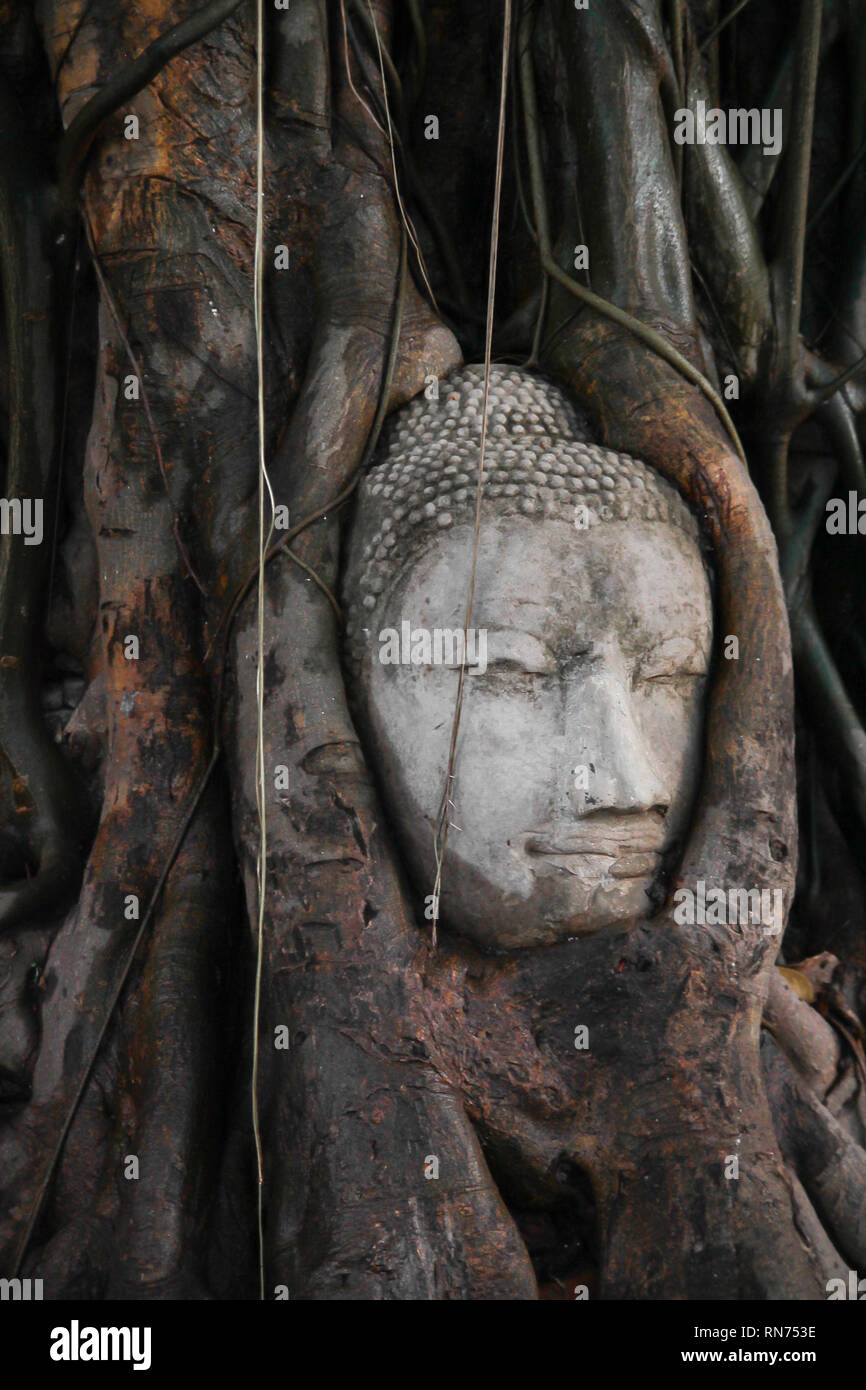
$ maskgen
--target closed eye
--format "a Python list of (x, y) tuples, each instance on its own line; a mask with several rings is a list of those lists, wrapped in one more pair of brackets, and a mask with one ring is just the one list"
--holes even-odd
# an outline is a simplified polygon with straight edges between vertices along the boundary
[(542, 667), (538, 666), (530, 666), (524, 659), (500, 657), (488, 662), (486, 672), (482, 672), (468, 668), (468, 673), (478, 678), (482, 675), (513, 675), (540, 678), (555, 674), (556, 668), (546, 664)]
[(635, 687), (645, 685), (670, 685), (683, 681), (695, 681), (706, 677), (707, 673), (705, 669), (690, 669), (664, 670), (652, 669), (640, 671), (634, 674), (633, 683)]
[[(504, 675), (533, 677), (556, 674), (557, 666), (553, 654), (543, 641), (532, 634), (513, 629), (487, 629), (484, 645), (476, 648), (481, 659), (476, 666), (486, 666), (488, 672)], [(476, 669), (476, 679), (486, 673)]]

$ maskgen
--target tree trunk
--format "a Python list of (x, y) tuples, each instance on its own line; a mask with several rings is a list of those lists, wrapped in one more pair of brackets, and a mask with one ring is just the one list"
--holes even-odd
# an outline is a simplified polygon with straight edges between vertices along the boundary
[[(850, 78), (840, 65), (858, 7), (822, 6), (803, 0), (791, 53), (785, 149), (772, 187), (755, 188), (750, 150), (674, 143), (674, 111), (689, 104), (769, 105), (788, 7), (771, 0), (718, 34), (715, 2), (514, 6), (493, 353), (555, 378), (584, 410), (599, 443), (647, 461), (689, 500), (714, 554), (717, 643), (736, 635), (740, 660), (716, 658), (699, 801), (674, 889), (702, 881), (781, 890), (795, 939), (678, 924), (671, 899), (633, 931), (499, 956), (424, 929), (345, 696), (336, 605), (347, 503), (388, 413), (483, 350), (504, 5), (303, 0), (265, 12), (263, 448), (276, 503), (290, 518), (263, 570), (261, 694), (267, 829), (260, 1007), (254, 1010), (259, 919), (259, 388), (253, 290), (256, 212), (256, 6), (195, 0), (119, 9), (105, 0), (9, 0), (0, 47), (0, 262), (8, 384), (3, 405), (6, 496), (45, 498), (45, 543), (0, 540), (0, 945), (8, 970), (0, 986), (0, 1273), (42, 1276), (49, 1298), (537, 1299), (825, 1298), (827, 1281), (866, 1259), (862, 906), (846, 916), (845, 952), (806, 1003), (776, 969), (840, 945), (809, 903), (832, 855), (841, 867), (829, 901), (857, 902), (866, 763), (860, 696), (823, 615), (830, 591), (811, 547), (838, 462), (846, 489), (862, 479), (863, 373), (836, 384), (862, 334), (862, 162), (821, 220), (819, 251), (802, 266), (803, 231), (852, 157), (844, 150), (807, 200), (809, 161), (856, 105), (864, 48)], [(38, 706), (61, 661), (82, 671), (85, 691), (57, 742)], [(794, 677), (802, 697), (800, 763), (823, 749), (823, 782), (800, 792), (810, 832), (798, 879)], [(254, 1037), (262, 1152), (261, 1192), (251, 1116)], [(854, 578), (841, 586), (853, 630), (864, 597)], [(827, 97), (811, 138), (818, 51)], [(590, 275), (573, 269), (576, 246), (589, 247)], [(820, 341), (829, 294), (837, 338)]]

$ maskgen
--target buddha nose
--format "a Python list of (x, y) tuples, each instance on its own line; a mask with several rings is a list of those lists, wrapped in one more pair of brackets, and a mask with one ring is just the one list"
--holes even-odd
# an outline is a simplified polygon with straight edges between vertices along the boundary
[(565, 737), (569, 778), (568, 810), (583, 817), (598, 812), (631, 814), (655, 811), (666, 814), (672, 796), (637, 718), (633, 703), (634, 698), (625, 662), (614, 653), (598, 657), (581, 677), (572, 676), (565, 684)]

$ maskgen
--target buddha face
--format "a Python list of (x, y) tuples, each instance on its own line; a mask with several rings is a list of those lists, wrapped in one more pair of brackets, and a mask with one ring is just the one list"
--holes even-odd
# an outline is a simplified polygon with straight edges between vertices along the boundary
[[(482, 522), (469, 650), (447, 845), (440, 897), (440, 923), (489, 949), (531, 948), (630, 924), (653, 911), (653, 889), (666, 862), (675, 857), (688, 821), (702, 758), (703, 703), (711, 651), (712, 613), (709, 585), (699, 549), (690, 537), (668, 521), (605, 521), (578, 532), (564, 520), (491, 516)], [(399, 572), (364, 632), (366, 653), (360, 676), (361, 712), (389, 813), (419, 892), (432, 895), (435, 878), (434, 836), (446, 775), (460, 658), (434, 635), (463, 627), (473, 544), (472, 525), (462, 523), (426, 542), (418, 558)], [(417, 640), (395, 661), (396, 645), (383, 639), (386, 628), (406, 632), (431, 634), (429, 649)]]

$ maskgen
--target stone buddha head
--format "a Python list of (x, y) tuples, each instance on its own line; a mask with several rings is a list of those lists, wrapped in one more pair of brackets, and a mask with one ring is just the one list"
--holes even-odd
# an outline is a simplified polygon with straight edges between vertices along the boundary
[(393, 417), (373, 465), (360, 486), (343, 583), (348, 684), (354, 715), (418, 896), (434, 893), (436, 828), (445, 784), (460, 665), (465, 660), (465, 681), (440, 900), (442, 926), (494, 951), (534, 947), (631, 925), (649, 916), (664, 896), (665, 877), (679, 856), (702, 766), (704, 698), (711, 659), (713, 619), (710, 578), (696, 521), (679, 494), (646, 464), (589, 443), (586, 428), (565, 394), (543, 379), (512, 367), (492, 367), (483, 494), (472, 617), (464, 632), (472, 563), (484, 369), (463, 367), (440, 385), (439, 399), (417, 398)]

